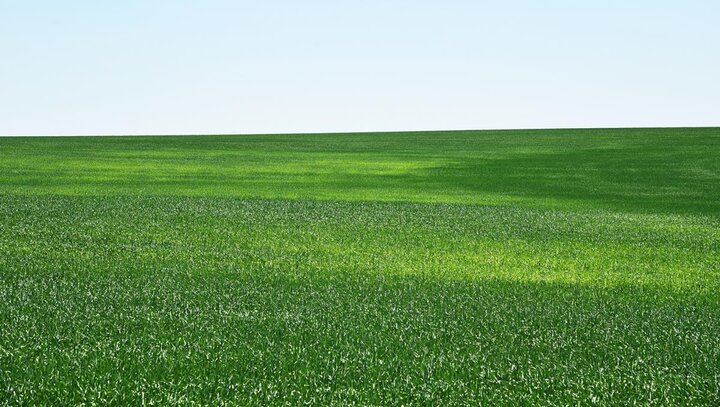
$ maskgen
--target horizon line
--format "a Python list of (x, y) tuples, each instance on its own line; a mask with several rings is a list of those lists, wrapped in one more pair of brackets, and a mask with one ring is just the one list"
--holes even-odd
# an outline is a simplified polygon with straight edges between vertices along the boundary
[(515, 128), (451, 129), (404, 130), (345, 131), (298, 132), (240, 133), (229, 132), (215, 133), (127, 133), (123, 134), (115, 133), (93, 134), (16, 134), (0, 135), (0, 138), (50, 138), (55, 137), (59, 138), (82, 137), (182, 137), (235, 136), (291, 136), (314, 135), (341, 135), (390, 133), (391, 134), (424, 133), (475, 132), (499, 132), (522, 131), (546, 131), (569, 130), (610, 130), (673, 129), (720, 129), (720, 125), (699, 126), (641, 126), (577, 127), (539, 127)]

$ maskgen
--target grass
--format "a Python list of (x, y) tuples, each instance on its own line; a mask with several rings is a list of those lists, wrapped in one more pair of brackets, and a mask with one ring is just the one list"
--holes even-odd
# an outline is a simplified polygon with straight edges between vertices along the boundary
[(407, 404), (659, 404), (718, 405), (720, 397), (720, 128), (701, 128), (248, 136), (70, 138), (0, 138), (0, 400), (7, 404), (347, 404), (370, 405)]

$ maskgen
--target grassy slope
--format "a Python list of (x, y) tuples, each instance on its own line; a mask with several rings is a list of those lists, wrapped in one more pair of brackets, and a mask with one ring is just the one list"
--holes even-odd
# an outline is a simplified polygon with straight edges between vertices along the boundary
[(2, 141), (3, 156), (0, 165), (1, 192), (25, 194), (135, 195), (139, 194), (353, 200), (379, 200), (491, 204), (508, 203), (526, 206), (554, 206), (560, 208), (595, 207), (671, 212), (720, 212), (720, 172), (720, 129), (668, 129), (393, 133), (326, 135), (105, 138), (101, 140), (82, 138), (38, 138), (6, 139)]
[(138, 401), (180, 402), (221, 400), (248, 403), (313, 401), (387, 404), (391, 402), (461, 403), (465, 402), (622, 401), (720, 403), (720, 178), (720, 129), (637, 129), (261, 136), (0, 139), (0, 324), (0, 399), (29, 402)]

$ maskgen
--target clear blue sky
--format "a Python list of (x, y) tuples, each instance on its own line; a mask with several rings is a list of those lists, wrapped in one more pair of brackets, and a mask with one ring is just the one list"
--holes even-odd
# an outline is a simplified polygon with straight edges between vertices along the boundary
[(271, 1), (66, 1), (0, 0), (0, 134), (95, 134), (242, 133), (627, 126), (720, 126), (720, 1), (558, 1), (391, 1)]

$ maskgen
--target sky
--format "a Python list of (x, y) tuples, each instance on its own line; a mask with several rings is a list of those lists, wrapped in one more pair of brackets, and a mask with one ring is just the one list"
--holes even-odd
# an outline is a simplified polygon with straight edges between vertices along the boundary
[(342, 132), (460, 129), (677, 126), (719, 126), (720, 119), (720, 2), (716, 0), (499, 1), (424, 0), (190, 1), (84, 1), (0, 0), (0, 135), (181, 134)]

